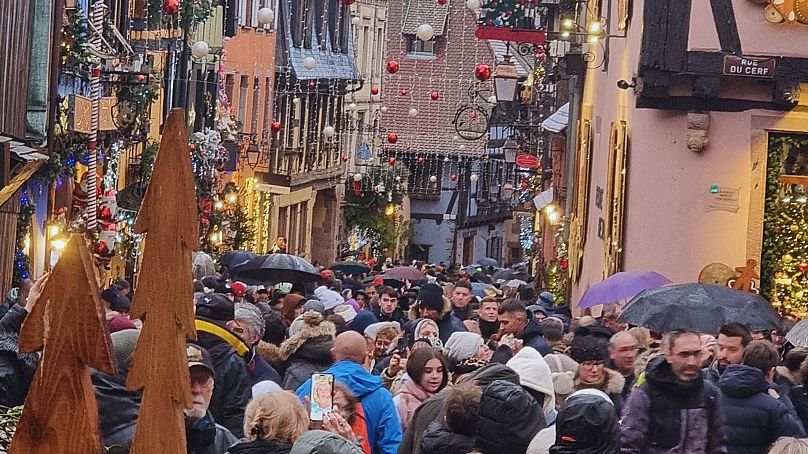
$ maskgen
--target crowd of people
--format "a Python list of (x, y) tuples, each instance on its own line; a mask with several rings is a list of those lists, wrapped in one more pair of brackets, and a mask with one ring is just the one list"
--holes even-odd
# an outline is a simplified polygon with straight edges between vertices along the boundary
[[(788, 345), (781, 331), (759, 332), (737, 323), (725, 324), (717, 333), (699, 333), (685, 329), (661, 334), (619, 323), (620, 304), (604, 306), (603, 315), (574, 317), (568, 306), (556, 304), (551, 294), (528, 286), (493, 285), (477, 292), (469, 275), (428, 268), (427, 282), (392, 285), (380, 276), (351, 276), (323, 269), (318, 285), (249, 286), (220, 274), (194, 281), (197, 338), (186, 346), (194, 408), (185, 411), (188, 454), (336, 453), (355, 454), (466, 454), (761, 453), (808, 453), (808, 359), (808, 350)], [(131, 289), (125, 280), (102, 291), (118, 374), (92, 373), (104, 445), (129, 449), (134, 435), (142, 393), (125, 389), (126, 380), (143, 322), (128, 317)], [(26, 286), (0, 320), (0, 405), (22, 405), (37, 363), (37, 355), (16, 353), (17, 332), (42, 287), (43, 278)], [(333, 388), (312, 387), (312, 375), (333, 376)]]

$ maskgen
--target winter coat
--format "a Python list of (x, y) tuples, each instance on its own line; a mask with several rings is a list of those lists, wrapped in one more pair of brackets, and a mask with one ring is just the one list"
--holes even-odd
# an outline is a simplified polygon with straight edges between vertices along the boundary
[(10, 331), (0, 331), (0, 405), (7, 407), (15, 407), (23, 404), (25, 400), (38, 364), (39, 356), (35, 353), (18, 353), (19, 338), (16, 332)]
[(538, 351), (542, 356), (553, 353), (552, 349), (543, 337), (543, 334), (540, 326), (534, 318), (530, 317), (530, 318), (523, 331), (520, 335), (515, 336), (523, 341), (523, 346), (531, 347)]
[(730, 365), (721, 377), (719, 384), (720, 390), (720, 409), (723, 420), (727, 452), (731, 454), (765, 454), (770, 446), (778, 437), (785, 436), (801, 438), (805, 436), (803, 428), (795, 413), (789, 410), (786, 404), (770, 395), (768, 390), (772, 387), (761, 370), (744, 365)]
[(474, 436), (453, 433), (440, 422), (431, 422), (428, 427), (422, 438), (420, 450), (420, 454), (467, 454), (476, 450), (476, 440)]
[(99, 426), (105, 447), (116, 445), (129, 450), (134, 436), (142, 394), (138, 391), (128, 391), (125, 386), (128, 370), (120, 370), (116, 375), (109, 375), (96, 371), (91, 371), (91, 379), (95, 393), (99, 416)]
[(700, 376), (690, 382), (684, 383), (677, 378), (665, 358), (660, 356), (649, 361), (645, 373), (637, 378), (634, 389), (630, 394), (623, 411), (621, 423), (621, 454), (656, 454), (660, 453), (679, 454), (716, 454), (724, 452), (724, 441), (718, 401), (718, 390)]
[(483, 454), (497, 454), (501, 453), (516, 454), (525, 454), (528, 446), (533, 438), (547, 425), (541, 406), (522, 386), (503, 380), (497, 380), (486, 387), (481, 398), (479, 409), (479, 419), (477, 431), (477, 446)]
[[(450, 389), (446, 388), (425, 401), (416, 410), (409, 425), (399, 449), (399, 454), (421, 454), (421, 445), (424, 434), (430, 423), (435, 422), (443, 422), (445, 414), (443, 408), (444, 401)], [(492, 363), (468, 375), (467, 380), (473, 380), (482, 388), (497, 380), (504, 380), (519, 385), (519, 376), (510, 368), (498, 363)], [(465, 375), (461, 380), (466, 379)]]
[(227, 428), (235, 437), (243, 437), (243, 424), (244, 412), (249, 401), (252, 397), (250, 376), (244, 358), (240, 357), (228, 341), (212, 333), (198, 329), (198, 344), (206, 349), (212, 357), (215, 372), (214, 377), (214, 387), (209, 409), (216, 422)]
[(605, 379), (602, 385), (598, 387), (586, 384), (581, 382), (577, 375), (574, 381), (574, 391), (589, 388), (599, 389), (601, 391), (607, 394), (612, 401), (617, 415), (621, 415), (624, 403), (622, 394), (625, 382), (625, 378), (618, 372), (608, 368), (604, 368)]
[(305, 433), (296, 441), (289, 454), (362, 454), (362, 450), (358, 446), (342, 437), (330, 432), (319, 430), (312, 430)]
[(258, 440), (250, 442), (247, 441), (241, 442), (231, 447), (227, 452), (229, 454), (289, 454), (293, 446), (289, 444), (279, 443), (274, 441)]
[(538, 397), (537, 392), (544, 396), (538, 399), (543, 408), (547, 426), (538, 433), (531, 442), (527, 450), (528, 454), (546, 453), (555, 440), (556, 402), (551, 370), (547, 363), (535, 349), (528, 347), (523, 347), (512, 359), (507, 362), (507, 366), (514, 370), (519, 376), (521, 387), (534, 391), (534, 398)]
[(9, 332), (18, 334), (20, 332), (21, 326), (28, 313), (24, 307), (19, 305), (14, 305), (9, 310), (0, 320), (0, 332)]
[(229, 430), (219, 424), (215, 424), (209, 411), (206, 416), (198, 420), (194, 421), (185, 417), (186, 427), (187, 454), (225, 454), (229, 448), (239, 441)]
[[(345, 385), (361, 403), (366, 417), (369, 441), (373, 454), (391, 454), (397, 452), (402, 438), (401, 427), (391, 394), (387, 389), (383, 388), (380, 377), (368, 373), (361, 365), (350, 361), (344, 360), (336, 363), (323, 372), (335, 375), (336, 380)], [(296, 394), (303, 400), (310, 395), (311, 387), (310, 378), (297, 389)]]
[(808, 428), (808, 389), (805, 384), (792, 387), (789, 393), (789, 397), (795, 409), (796, 414), (801, 421), (804, 428)]
[(573, 394), (564, 404), (559, 411), (556, 426), (557, 433), (555, 442), (549, 450), (549, 454), (617, 454), (619, 450), (619, 433), (620, 429), (618, 421), (619, 416), (615, 413), (613, 405), (601, 396), (582, 394)]
[(415, 411), (421, 403), (434, 395), (434, 393), (430, 393), (426, 391), (413, 380), (409, 375), (405, 373), (400, 381), (399, 386), (393, 399), (402, 427), (402, 432), (406, 431), (409, 424)]
[(259, 355), (256, 348), (252, 347), (248, 353), (246, 363), (250, 376), (251, 386), (263, 381), (272, 381), (279, 385), (283, 385), (283, 381), (279, 373), (264, 359)]
[(336, 332), (336, 328), (333, 323), (323, 320), (322, 315), (312, 312), (304, 314), (302, 327), (292, 336), (282, 343), (278, 354), (279, 360), (283, 362), (283, 388), (287, 390), (295, 390), (304, 382), (310, 378), (312, 374), (321, 372), (332, 364), (331, 350)]
[(723, 372), (719, 368), (717, 359), (711, 363), (708, 367), (702, 369), (702, 373), (704, 380), (709, 382), (717, 388), (719, 385), (719, 381)]

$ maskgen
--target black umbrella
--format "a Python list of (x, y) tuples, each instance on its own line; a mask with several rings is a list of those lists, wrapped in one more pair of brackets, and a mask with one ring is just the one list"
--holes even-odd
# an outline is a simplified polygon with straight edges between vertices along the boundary
[(228, 267), (228, 269), (232, 269), (238, 266), (244, 265), (258, 256), (255, 253), (241, 250), (232, 250), (227, 252), (226, 252), (220, 257), (219, 262), (220, 265)]
[(359, 275), (368, 273), (370, 271), (370, 267), (363, 263), (355, 261), (341, 261), (333, 264), (329, 269), (336, 271), (342, 271), (342, 273), (347, 274)]
[(287, 282), (301, 284), (315, 281), (320, 278), (320, 274), (317, 269), (310, 263), (304, 259), (296, 256), (285, 254), (269, 254), (256, 257), (244, 265), (239, 267), (233, 271), (233, 278), (244, 278), (269, 283)]
[(477, 261), (478, 264), (483, 266), (484, 267), (498, 268), (500, 263), (496, 260), (492, 258), (487, 257), (481, 259)]
[(532, 280), (531, 276), (524, 272), (518, 272), (513, 269), (503, 269), (494, 273), (492, 277), (494, 281), (502, 280), (503, 281), (509, 281), (515, 279), (521, 280), (526, 282), (530, 282)]
[(679, 329), (690, 329), (709, 334), (716, 334), (723, 324), (733, 322), (741, 323), (754, 330), (776, 329), (780, 324), (780, 317), (763, 297), (752, 293), (743, 292), (726, 287), (709, 284), (689, 283), (687, 284), (670, 285), (644, 291), (632, 299), (622, 312), (619, 321), (647, 328), (653, 331), (664, 333)]

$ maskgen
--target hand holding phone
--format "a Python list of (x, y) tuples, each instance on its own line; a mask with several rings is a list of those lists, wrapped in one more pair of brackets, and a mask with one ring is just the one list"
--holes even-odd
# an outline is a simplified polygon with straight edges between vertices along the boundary
[(312, 374), (312, 383), (310, 397), (310, 419), (313, 421), (323, 421), (323, 415), (333, 412), (334, 374)]

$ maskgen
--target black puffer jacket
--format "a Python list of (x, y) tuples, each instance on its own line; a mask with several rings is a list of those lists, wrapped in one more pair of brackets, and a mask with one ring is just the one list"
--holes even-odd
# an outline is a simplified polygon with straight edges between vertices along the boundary
[(788, 409), (786, 404), (770, 395), (768, 391), (772, 387), (761, 370), (743, 365), (730, 365), (722, 375), (719, 382), (720, 394), (720, 409), (723, 419), (727, 451), (730, 454), (749, 454), (756, 453), (765, 454), (768, 450), (769, 445), (779, 437), (786, 436), (801, 438), (805, 436), (804, 430), (796, 415)]
[(274, 441), (257, 440), (252, 442), (242, 442), (230, 448), (227, 452), (229, 454), (289, 454), (292, 448), (292, 445), (279, 443)]
[(143, 393), (136, 391), (127, 391), (125, 385), (128, 371), (120, 366), (117, 375), (109, 375), (96, 371), (92, 371), (91, 378), (96, 396), (100, 420), (100, 429), (105, 446), (119, 446), (128, 450), (132, 442), (134, 436), (139, 409)]
[(555, 423), (556, 427), (555, 443), (550, 449), (550, 454), (619, 454), (619, 431), (618, 416), (612, 403), (599, 396), (583, 394), (574, 395), (566, 400), (560, 409)]
[(516, 337), (522, 340), (524, 346), (531, 347), (538, 351), (542, 356), (553, 353), (552, 349), (543, 337), (543, 334), (540, 326), (536, 320), (531, 316), (522, 333)]
[(18, 353), (19, 336), (14, 332), (6, 332), (0, 331), (0, 405), (10, 407), (22, 405), (25, 400), (36, 370), (39, 357), (37, 353)]
[(333, 346), (333, 338), (330, 336), (323, 336), (306, 340), (284, 363), (285, 369), (283, 383), (283, 389), (294, 391), (315, 373), (321, 372), (328, 368), (333, 363), (333, 359), (331, 355), (331, 349)]
[(477, 445), (483, 454), (524, 454), (529, 444), (540, 430), (546, 427), (546, 422), (541, 405), (521, 386), (504, 380), (497, 380), (486, 387), (482, 396), (479, 409), (479, 419), (477, 435)]
[(227, 342), (212, 333), (198, 330), (198, 344), (206, 349), (211, 355), (214, 365), (215, 372), (214, 379), (214, 388), (209, 409), (215, 421), (229, 430), (238, 438), (243, 437), (243, 422), (244, 412), (248, 403), (252, 396), (250, 376), (245, 362)]
[(421, 443), (421, 454), (466, 454), (475, 451), (475, 437), (469, 435), (457, 434), (450, 431), (442, 424), (438, 422), (432, 422), (423, 436)]

